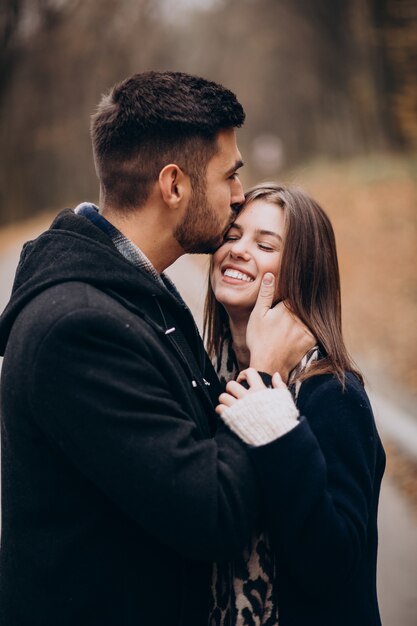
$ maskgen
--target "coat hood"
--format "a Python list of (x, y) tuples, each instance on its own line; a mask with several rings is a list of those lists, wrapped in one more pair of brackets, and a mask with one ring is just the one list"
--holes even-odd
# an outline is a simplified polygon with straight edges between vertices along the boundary
[(180, 306), (164, 287), (159, 285), (150, 275), (134, 266), (119, 253), (108, 236), (86, 218), (76, 214), (69, 208), (59, 214), (49, 229), (34, 240), (26, 243), (23, 247), (13, 286), (10, 300), (0, 318), (0, 356), (4, 354), (10, 332), (16, 318), (22, 309), (37, 295), (56, 284), (71, 281), (84, 282), (101, 289), (124, 302), (140, 302), (144, 297), (155, 296), (159, 299), (166, 299), (170, 306)]

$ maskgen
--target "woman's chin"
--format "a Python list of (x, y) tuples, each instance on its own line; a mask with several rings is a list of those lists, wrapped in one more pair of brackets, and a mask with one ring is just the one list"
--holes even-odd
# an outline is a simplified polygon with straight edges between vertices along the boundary
[(234, 310), (241, 309), (252, 310), (257, 298), (257, 289), (253, 283), (239, 284), (229, 284), (222, 280), (212, 283), (214, 294), (217, 301), (229, 312), (229, 308)]
[(253, 308), (255, 304), (255, 300), (252, 298), (244, 297), (243, 294), (232, 294), (226, 297), (224, 294), (215, 297), (218, 301), (226, 310), (228, 312), (239, 310), (245, 310), (250, 312)]

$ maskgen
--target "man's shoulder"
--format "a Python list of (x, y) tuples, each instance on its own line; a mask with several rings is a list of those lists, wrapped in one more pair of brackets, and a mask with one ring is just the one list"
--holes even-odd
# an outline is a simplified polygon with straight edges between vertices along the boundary
[[(72, 319), (78, 323), (95, 321), (99, 322), (104, 319), (109, 321), (122, 319), (126, 316), (132, 317), (132, 313), (115, 297), (97, 287), (81, 281), (69, 281), (59, 283), (49, 287), (37, 295), (22, 309), (15, 323), (15, 331), (21, 334), (31, 336), (35, 342), (39, 341), (55, 326), (65, 327), (66, 323), (70, 324)], [(139, 317), (134, 316), (138, 323), (142, 323)]]
[(87, 308), (93, 308), (105, 301), (108, 305), (116, 301), (113, 297), (96, 287), (82, 281), (72, 280), (58, 283), (47, 288), (33, 298), (25, 307), (31, 316), (36, 312), (43, 313), (48, 313), (54, 316), (59, 316), (66, 313), (66, 311)]

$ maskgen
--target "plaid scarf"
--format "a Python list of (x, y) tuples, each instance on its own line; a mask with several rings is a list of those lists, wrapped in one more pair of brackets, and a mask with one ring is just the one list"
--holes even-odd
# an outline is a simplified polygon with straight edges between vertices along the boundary
[(137, 268), (146, 272), (152, 276), (159, 285), (167, 289), (184, 307), (186, 305), (178, 291), (168, 276), (163, 273), (159, 274), (150, 261), (137, 245), (129, 239), (107, 220), (104, 216), (99, 213), (98, 207), (91, 203), (83, 202), (76, 207), (74, 212), (88, 219), (105, 233), (109, 236), (119, 253)]

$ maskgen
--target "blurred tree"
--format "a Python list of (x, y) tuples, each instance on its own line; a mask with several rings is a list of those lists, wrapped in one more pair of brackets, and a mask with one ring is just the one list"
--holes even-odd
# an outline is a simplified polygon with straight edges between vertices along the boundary
[(16, 35), (21, 15), (23, 0), (5, 0), (0, 8), (0, 100), (11, 75), (12, 75), (17, 55), (17, 39)]
[(312, 3), (307, 0), (229, 0), (214, 8), (202, 23), (197, 17), (187, 37), (182, 37), (183, 49), (181, 59), (193, 72), (197, 67), (233, 86), (245, 103), (250, 121), (250, 134), (272, 132), (280, 136), (284, 143), (287, 159), (290, 163), (313, 156), (318, 153), (334, 156), (346, 156), (391, 145), (391, 140), (384, 119), (381, 88), (379, 52), (372, 17), (371, 0), (318, 0)]
[(372, 7), (382, 60), (384, 64), (384, 77), (383, 92), (387, 94), (386, 102), (386, 120), (389, 125), (392, 135), (399, 146), (417, 146), (417, 3), (413, 0), (373, 0)]
[(88, 119), (101, 94), (112, 84), (133, 72), (153, 66), (158, 57), (165, 61), (159, 47), (160, 26), (151, 0), (102, 0), (99, 4), (77, 0), (37, 0), (26, 3), (20, 14), (22, 34), (20, 38), (21, 57), (11, 76), (3, 102), (0, 130), (3, 148), (0, 157), (0, 192), (1, 220), (5, 222), (15, 220), (43, 209), (61, 206), (82, 197), (96, 197), (97, 193), (88, 129)]
[(0, 19), (0, 223), (15, 220), (40, 210), (72, 203), (83, 197), (96, 198), (97, 191), (88, 132), (88, 118), (103, 91), (126, 75), (147, 69), (176, 69), (203, 75), (226, 84), (236, 92), (247, 110), (248, 122), (241, 134), (241, 142), (247, 159), (260, 136), (282, 146), (281, 161), (289, 165), (319, 156), (343, 157), (386, 148), (404, 149), (417, 143), (416, 98), (416, 5), (412, 0), (263, 0), (210, 0), (173, 3), (168, 0), (103, 0), (94, 3), (77, 0), (3, 0)]

